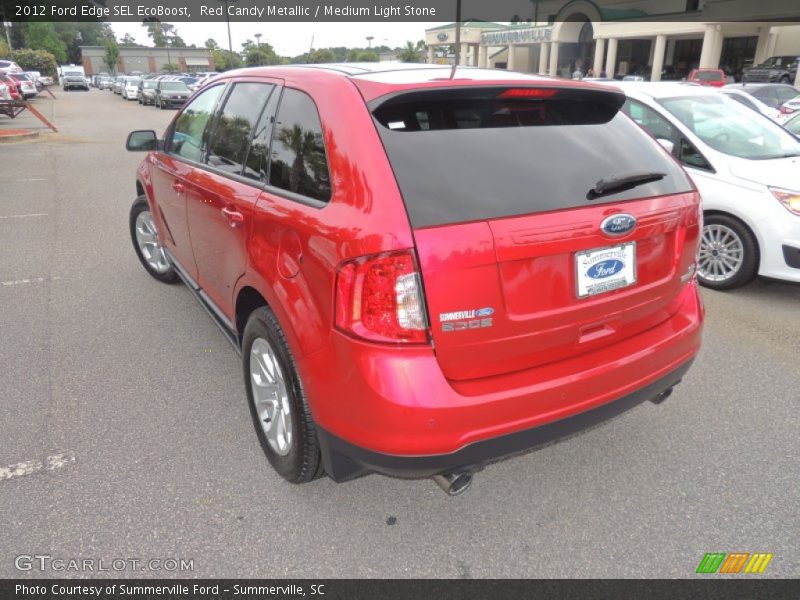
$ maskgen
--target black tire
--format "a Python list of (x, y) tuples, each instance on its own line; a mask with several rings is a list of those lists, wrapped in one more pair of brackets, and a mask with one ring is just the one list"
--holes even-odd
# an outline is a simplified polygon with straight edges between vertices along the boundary
[(790, 82), (790, 77), (787, 75), (785, 75), (779, 79), (779, 83), (785, 84), (789, 84)]
[(734, 217), (724, 214), (712, 214), (704, 216), (704, 234), (710, 226), (718, 225), (728, 228), (738, 238), (743, 250), (742, 262), (735, 274), (721, 281), (715, 281), (708, 278), (698, 269), (698, 280), (700, 284), (711, 289), (720, 290), (728, 290), (737, 288), (745, 285), (751, 281), (757, 276), (760, 260), (760, 254), (757, 241), (751, 230), (743, 223)]
[[(242, 351), (242, 363), (248, 402), (254, 427), (263, 451), (275, 471), (290, 483), (299, 484), (309, 482), (324, 475), (319, 443), (314, 423), (294, 359), (285, 338), (284, 334), (273, 313), (268, 307), (261, 307), (251, 314), (244, 329)], [(250, 356), (254, 340), (261, 338), (270, 344), (286, 380), (286, 387), (292, 413), (292, 442), (288, 453), (283, 456), (279, 454), (271, 447), (261, 426), (255, 404), (250, 373)]]
[(179, 281), (179, 276), (172, 265), (163, 273), (159, 272), (149, 265), (138, 244), (136, 234), (136, 220), (140, 213), (151, 210), (147, 200), (146, 196), (142, 195), (135, 200), (130, 211), (129, 223), (131, 238), (135, 252), (145, 270), (154, 278), (162, 282), (171, 284)]

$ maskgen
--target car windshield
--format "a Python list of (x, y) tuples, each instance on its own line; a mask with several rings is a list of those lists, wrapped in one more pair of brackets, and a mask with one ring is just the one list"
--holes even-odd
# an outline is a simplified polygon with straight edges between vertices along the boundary
[(697, 72), (695, 75), (695, 79), (702, 81), (718, 81), (722, 79), (722, 73), (715, 71), (705, 71), (703, 72)]
[(75, 71), (67, 71), (69, 72), (64, 72), (64, 76), (71, 77), (82, 77), (83, 75), (82, 73)]
[(754, 118), (753, 112), (746, 107), (721, 95), (717, 96), (706, 95), (702, 96), (665, 98), (659, 101), (662, 106), (672, 114), (712, 149), (728, 155), (748, 159), (765, 159), (800, 156), (800, 143), (780, 126), (765, 118)]
[(138, 86), (138, 85), (141, 81), (141, 79), (139, 78), (132, 78), (128, 80), (128, 85), (131, 86)]
[(187, 89), (186, 85), (180, 81), (169, 81), (167, 82), (162, 82), (161, 86), (162, 90), (173, 91), (186, 91)]
[(146, 89), (153, 89), (157, 87), (158, 82), (154, 80), (147, 80), (143, 82), (143, 88)]

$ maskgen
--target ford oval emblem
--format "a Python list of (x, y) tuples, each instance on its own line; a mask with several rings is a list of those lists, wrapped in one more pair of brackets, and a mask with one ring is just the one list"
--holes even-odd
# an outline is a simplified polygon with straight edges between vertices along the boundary
[(587, 276), (593, 279), (603, 279), (619, 273), (624, 268), (624, 264), (622, 261), (615, 259), (607, 260), (595, 264), (587, 270)]
[(610, 216), (604, 219), (601, 224), (601, 229), (607, 236), (614, 237), (619, 237), (630, 233), (637, 226), (637, 219), (632, 215), (625, 213), (619, 213)]
[(482, 308), (475, 311), (476, 318), (477, 317), (486, 317), (490, 316), (494, 314), (494, 309), (490, 307), (485, 307), (487, 308)]

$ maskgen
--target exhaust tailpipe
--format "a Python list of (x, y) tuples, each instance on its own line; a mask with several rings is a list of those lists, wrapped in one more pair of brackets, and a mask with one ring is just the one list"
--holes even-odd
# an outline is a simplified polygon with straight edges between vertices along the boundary
[(471, 484), (472, 480), (472, 473), (468, 471), (453, 473), (446, 473), (433, 476), (433, 480), (444, 492), (450, 496), (455, 496), (460, 494), (466, 490)]

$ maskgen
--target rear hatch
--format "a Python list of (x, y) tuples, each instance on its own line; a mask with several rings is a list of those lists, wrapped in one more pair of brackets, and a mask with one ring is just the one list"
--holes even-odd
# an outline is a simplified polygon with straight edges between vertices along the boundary
[(400, 188), (414, 233), (437, 359), (449, 380), (464, 380), (506, 373), (573, 357), (636, 335), (668, 319), (678, 308), (678, 297), (692, 268), (697, 241), (699, 199), (688, 177), (671, 157), (619, 109), (625, 98), (619, 91), (585, 87), (507, 87), (473, 86), (408, 91), (375, 100), (370, 106)]

